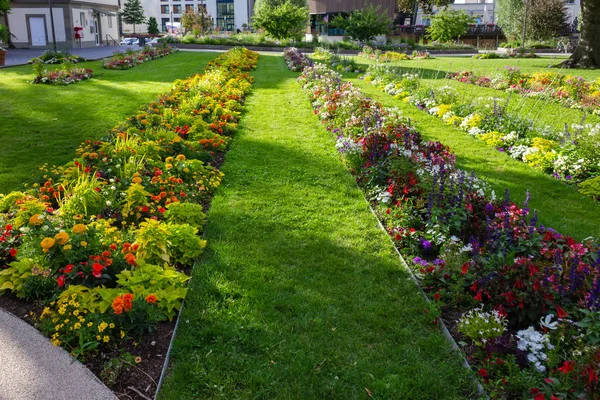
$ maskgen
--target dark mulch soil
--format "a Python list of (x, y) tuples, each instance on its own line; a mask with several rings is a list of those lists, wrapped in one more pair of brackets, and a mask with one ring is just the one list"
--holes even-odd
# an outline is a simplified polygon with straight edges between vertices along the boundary
[[(120, 343), (118, 349), (103, 349), (97, 353), (87, 355), (85, 359), (81, 361), (121, 399), (145, 400), (154, 398), (175, 325), (175, 319), (171, 322), (161, 322), (155, 330), (138, 342), (129, 341)], [(41, 313), (43, 306), (27, 302), (9, 294), (0, 296), (0, 308), (10, 312), (30, 324), (34, 325), (30, 313), (37, 315)], [(134, 358), (139, 357), (139, 363), (134, 362), (130, 364), (126, 362), (115, 363), (116, 367), (109, 370), (114, 372), (111, 377), (106, 377), (107, 374), (102, 372), (106, 367), (111, 359), (118, 359), (122, 354), (130, 353)]]
[(467, 361), (471, 362), (470, 357), (473, 354), (477, 351), (477, 346), (470, 340), (458, 331), (458, 322), (463, 313), (459, 310), (449, 307), (442, 307), (442, 314), (441, 318), (452, 336), (466, 356), (467, 357)]

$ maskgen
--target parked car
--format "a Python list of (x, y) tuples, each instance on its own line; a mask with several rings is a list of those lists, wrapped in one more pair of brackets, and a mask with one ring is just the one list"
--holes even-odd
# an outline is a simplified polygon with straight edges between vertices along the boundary
[(137, 38), (125, 38), (119, 43), (122, 45), (138, 45), (139, 41), (139, 39)]
[(154, 37), (154, 38), (147, 40), (146, 43), (148, 45), (155, 45), (159, 44), (159, 41), (160, 37)]

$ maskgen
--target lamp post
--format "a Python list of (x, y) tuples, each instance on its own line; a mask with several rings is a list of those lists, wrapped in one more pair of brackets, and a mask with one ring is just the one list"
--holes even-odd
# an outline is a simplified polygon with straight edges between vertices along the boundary
[(48, 0), (48, 2), (50, 14), (52, 37), (53, 45), (53, 49), (56, 53), (57, 49), (56, 43), (55, 28), (53, 14), (52, 1), (53, 0)]
[(524, 19), (523, 24), (522, 43), (522, 49), (523, 53), (525, 52), (525, 48), (526, 30), (527, 12), (528, 4), (528, 0), (524, 0)]

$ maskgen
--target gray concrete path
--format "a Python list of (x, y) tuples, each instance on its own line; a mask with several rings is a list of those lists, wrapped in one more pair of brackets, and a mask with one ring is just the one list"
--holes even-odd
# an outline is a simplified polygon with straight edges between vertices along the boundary
[[(143, 48), (139, 46), (108, 46), (77, 49), (68, 49), (71, 54), (82, 56), (88, 60), (96, 60), (112, 56), (114, 52), (122, 52), (129, 49), (139, 50)], [(32, 58), (39, 56), (46, 50), (43, 49), (8, 49), (6, 60), (5, 67), (17, 65), (24, 65)]]
[(94, 374), (73, 358), (63, 349), (55, 346), (34, 328), (25, 322), (0, 308), (0, 400), (116, 400), (117, 398)]

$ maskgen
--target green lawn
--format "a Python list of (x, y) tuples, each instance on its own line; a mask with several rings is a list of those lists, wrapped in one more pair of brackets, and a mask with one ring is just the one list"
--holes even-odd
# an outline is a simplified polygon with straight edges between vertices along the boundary
[[(84, 63), (80, 65), (92, 68), (99, 76), (89, 81), (80, 82), (69, 86), (32, 85), (27, 82), (33, 78), (32, 66), (23, 66), (0, 69), (0, 103), (2, 107), (2, 122), (0, 132), (3, 144), (0, 148), (0, 194), (19, 188), (22, 183), (32, 182), (39, 167), (45, 163), (60, 165), (72, 160), (79, 144), (86, 139), (99, 139), (120, 121), (132, 115), (142, 105), (151, 101), (160, 93), (169, 89), (174, 80), (187, 77), (199, 72), (207, 62), (216, 57), (215, 53), (189, 53), (181, 52), (123, 71), (102, 69), (99, 61)], [(49, 66), (52, 70), (58, 66)]]
[(385, 106), (398, 108), (412, 120), (417, 129), (426, 139), (439, 141), (450, 147), (451, 151), (457, 155), (457, 166), (467, 171), (474, 171), (478, 176), (486, 179), (492, 186), (498, 196), (502, 196), (506, 188), (510, 189), (511, 197), (519, 203), (524, 202), (526, 191), (530, 190), (532, 197), (530, 203), (531, 208), (540, 210), (540, 222), (561, 232), (581, 240), (589, 236), (600, 237), (600, 204), (582, 195), (575, 190), (547, 175), (537, 171), (527, 165), (499, 152), (466, 133), (448, 125), (439, 119), (415, 107), (382, 92), (376, 87), (353, 77), (352, 81), (368, 95), (381, 101)]
[(158, 398), (165, 399), (276, 399), (357, 399), (374, 398), (437, 399), (475, 398), (470, 373), (464, 369), (426, 310), (428, 306), (402, 268), (389, 238), (381, 231), (362, 194), (339, 159), (332, 136), (321, 126), (295, 80), (296, 74), (288, 71), (281, 56), (261, 55), (253, 92), (248, 99), (240, 127), (223, 167), (225, 178), (212, 203), (205, 232), (208, 245), (204, 259), (196, 266), (173, 352), (170, 374)]

